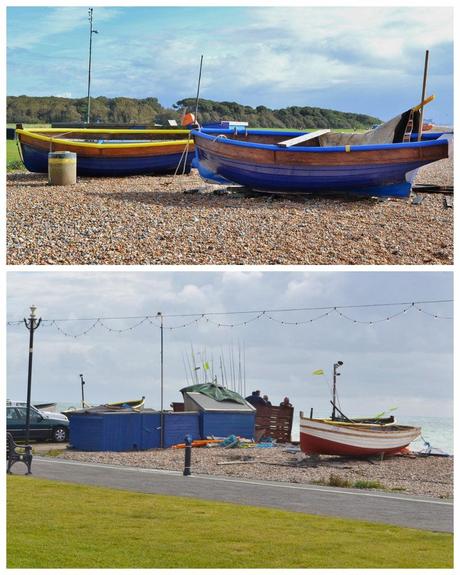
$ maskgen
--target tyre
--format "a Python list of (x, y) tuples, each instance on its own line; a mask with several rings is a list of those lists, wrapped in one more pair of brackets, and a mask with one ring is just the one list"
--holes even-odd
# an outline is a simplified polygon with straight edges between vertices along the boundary
[(67, 439), (67, 428), (61, 426), (53, 429), (52, 439), (56, 442), (65, 442)]

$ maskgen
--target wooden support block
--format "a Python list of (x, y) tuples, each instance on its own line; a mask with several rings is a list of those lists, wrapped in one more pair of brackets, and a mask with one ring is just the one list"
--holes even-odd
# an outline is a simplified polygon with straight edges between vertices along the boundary
[(299, 143), (316, 138), (317, 137), (331, 131), (330, 129), (322, 129), (295, 137), (278, 143), (279, 146), (284, 147), (290, 147)]
[(424, 199), (425, 197), (425, 196), (421, 194), (416, 194), (414, 198), (412, 200), (412, 205), (420, 205)]
[(444, 205), (446, 209), (449, 208), (453, 208), (453, 198), (454, 197), (445, 195), (444, 198)]

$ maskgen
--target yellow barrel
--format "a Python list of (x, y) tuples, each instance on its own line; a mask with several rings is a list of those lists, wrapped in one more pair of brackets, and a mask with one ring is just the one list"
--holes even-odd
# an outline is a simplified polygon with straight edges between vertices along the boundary
[(69, 185), (76, 184), (77, 166), (77, 154), (72, 152), (64, 151), (60, 152), (50, 152), (48, 155), (48, 183), (51, 185)]

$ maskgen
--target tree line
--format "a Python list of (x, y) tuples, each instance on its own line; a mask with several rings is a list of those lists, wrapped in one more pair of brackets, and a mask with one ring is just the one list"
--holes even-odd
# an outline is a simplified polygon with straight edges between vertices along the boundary
[[(273, 110), (264, 106), (251, 107), (233, 102), (222, 102), (200, 99), (198, 113), (200, 124), (230, 120), (247, 121), (251, 127), (263, 127), (302, 129), (306, 128), (363, 129), (381, 122), (378, 118), (368, 115), (344, 112), (316, 107), (308, 107), (293, 106)], [(122, 97), (110, 98), (101, 97), (91, 98), (91, 122), (122, 124), (166, 124), (168, 120), (176, 120), (179, 125), (185, 107), (189, 111), (195, 110), (195, 99), (187, 98), (179, 101), (170, 108), (163, 107), (156, 98), (135, 99)], [(22, 96), (7, 96), (7, 123), (47, 124), (57, 122), (82, 123), (86, 121), (87, 105), (87, 98), (41, 97)]]

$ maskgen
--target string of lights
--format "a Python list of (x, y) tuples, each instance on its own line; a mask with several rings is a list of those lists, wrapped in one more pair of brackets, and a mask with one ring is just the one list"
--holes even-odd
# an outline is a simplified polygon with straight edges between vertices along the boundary
[(233, 323), (229, 323), (217, 322), (213, 320), (212, 321), (209, 317), (203, 316), (208, 323), (211, 323), (218, 326), (219, 327), (235, 327), (244, 326), (257, 320), (264, 316), (267, 312), (263, 311), (262, 312), (258, 314), (252, 318), (249, 319), (241, 322)]
[[(179, 329), (188, 327), (194, 324), (199, 322), (202, 318), (202, 316), (200, 316), (188, 322), (186, 322), (182, 324), (171, 326), (167, 326), (163, 324), (163, 328), (171, 331)], [(147, 318), (150, 324), (153, 325), (158, 328), (161, 328), (161, 324), (155, 321), (152, 321), (152, 319), (158, 319), (158, 316), (155, 316), (155, 318), (149, 317)]]
[[(81, 318), (42, 319), (42, 326), (47, 327), (55, 327), (63, 336), (77, 338), (87, 334), (98, 326), (110, 332), (121, 333), (132, 331), (147, 323), (159, 329), (163, 328), (171, 331), (186, 328), (203, 321), (221, 327), (235, 328), (244, 326), (264, 318), (279, 324), (300, 326), (315, 322), (334, 314), (341, 318), (356, 324), (372, 325), (391, 320), (403, 315), (411, 310), (415, 310), (428, 316), (438, 319), (453, 320), (452, 316), (442, 315), (426, 309), (426, 305), (452, 303), (453, 300), (426, 300), (424, 301), (360, 304), (338, 306), (253, 310), (245, 310), (222, 312), (212, 312), (184, 314), (160, 314), (140, 316), (103, 317)], [(386, 314), (381, 318), (365, 320), (350, 315), (341, 310), (393, 307), (403, 307), (392, 314)], [(273, 315), (306, 312), (321, 311), (324, 313), (305, 319), (298, 319), (294, 321), (278, 318)], [(77, 333), (72, 333), (61, 325), (67, 322), (82, 322), (92, 322), (89, 326)], [(251, 317), (242, 321), (228, 322), (217, 319), (221, 317), (234, 316), (236, 315), (253, 315)], [(110, 326), (107, 322), (116, 321), (126, 321), (135, 320), (131, 325), (121, 328)], [(165, 324), (164, 320), (171, 318), (188, 318), (183, 323), (172, 325)], [(23, 324), (24, 320), (14, 320), (6, 322), (9, 327), (14, 327)]]
[(411, 305), (395, 313), (379, 319), (375, 320), (361, 320), (355, 319), (351, 317), (336, 309), (334, 311), (341, 317), (355, 323), (371, 325), (378, 323), (385, 322), (404, 314), (415, 306), (412, 303)]

